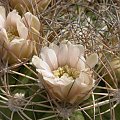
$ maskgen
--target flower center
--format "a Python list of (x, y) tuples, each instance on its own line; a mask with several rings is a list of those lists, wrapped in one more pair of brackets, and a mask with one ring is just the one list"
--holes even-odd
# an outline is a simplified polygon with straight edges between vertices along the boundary
[(68, 77), (72, 77), (74, 79), (78, 78), (80, 73), (81, 72), (75, 69), (76, 68), (71, 68), (67, 65), (66, 65), (62, 67), (58, 67), (58, 69), (53, 71), (53, 73), (55, 76), (60, 78), (61, 77), (65, 74), (69, 75), (68, 76)]
[(15, 37), (18, 37), (18, 33), (16, 29), (12, 26), (8, 26), (10, 27), (7, 27), (7, 32), (8, 38), (11, 42)]

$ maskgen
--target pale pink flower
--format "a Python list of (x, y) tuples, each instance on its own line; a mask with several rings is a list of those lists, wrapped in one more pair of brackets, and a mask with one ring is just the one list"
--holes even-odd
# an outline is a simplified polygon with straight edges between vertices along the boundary
[(60, 101), (65, 101), (69, 103), (73, 104), (77, 102), (81, 102), (83, 100), (87, 99), (91, 92), (91, 90), (94, 86), (94, 80), (92, 76), (92, 70), (91, 70), (98, 62), (98, 55), (95, 53), (91, 54), (87, 59), (85, 59), (84, 54), (84, 47), (81, 45), (74, 45), (69, 42), (66, 44), (61, 44), (58, 46), (54, 44), (52, 44), (48, 47), (46, 47), (42, 48), (40, 55), (40, 57), (34, 56), (33, 55), (32, 62), (35, 66), (37, 71), (39, 74), (39, 76), (43, 75), (43, 83), (45, 87), (51, 96), (56, 99)]
[[(33, 54), (34, 50), (36, 47), (35, 43), (38, 41), (39, 36), (40, 23), (37, 17), (28, 12), (29, 13), (25, 13), (24, 17), (22, 19), (21, 17), (16, 10), (14, 10), (8, 14), (6, 19), (3, 18), (1, 14), (0, 17), (0, 44), (0, 52), (4, 49), (8, 54), (7, 58), (10, 65), (11, 64), (18, 62), (20, 60), (25, 60), (26, 58), (29, 59)], [(33, 32), (31, 32), (31, 29), (33, 29)], [(35, 34), (37, 34), (37, 37), (35, 37)], [(27, 19), (26, 17), (27, 14)]]

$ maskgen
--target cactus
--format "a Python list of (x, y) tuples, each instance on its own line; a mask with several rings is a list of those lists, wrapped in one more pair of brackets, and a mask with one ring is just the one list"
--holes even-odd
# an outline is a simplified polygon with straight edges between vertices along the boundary
[[(29, 8), (25, 2), (24, 3), (17, 1), (17, 6), (15, 0), (14, 1), (13, 7), (11, 1), (4, 0), (6, 1), (0, 1), (3, 9), (0, 18), (0, 119), (3, 120), (72, 120), (106, 120), (108, 119), (119, 120), (119, 105), (120, 101), (119, 88), (120, 80), (119, 82), (120, 74), (119, 76), (120, 68), (120, 57), (119, 26), (119, 14), (118, 10), (120, 7), (117, 1), (113, 0), (108, 1), (104, 0), (98, 0), (94, 1), (90, 0), (53, 0), (47, 1), (47, 5), (43, 6), (36, 4), (37, 8), (33, 6), (38, 0), (34, 1), (35, 3), (30, 3)], [(30, 44), (19, 45), (20, 40), (30, 41)], [(17, 17), (7, 17), (13, 10)], [(17, 47), (12, 49), (11, 44), (14, 46), (17, 44)], [(3, 18), (7, 21), (8, 22), (4, 22)], [(18, 13), (14, 9), (18, 9)], [(14, 39), (15, 43), (11, 43)], [(44, 8), (39, 10), (38, 8)]]

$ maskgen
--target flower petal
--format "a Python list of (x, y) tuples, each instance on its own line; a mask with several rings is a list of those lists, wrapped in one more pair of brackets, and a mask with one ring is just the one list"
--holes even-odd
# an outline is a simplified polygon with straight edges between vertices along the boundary
[(34, 64), (37, 69), (41, 69), (51, 71), (50, 68), (46, 62), (45, 62), (37, 56), (34, 55), (32, 59), (32, 63)]
[[(72, 87), (74, 83), (74, 81), (69, 81), (69, 83), (65, 85), (60, 86), (61, 88), (62, 93), (64, 97), (64, 99), (68, 99), (68, 95), (69, 96), (72, 89)], [(75, 95), (75, 94), (74, 93), (74, 95)]]
[(24, 39), (27, 39), (28, 34), (28, 30), (25, 26), (21, 21), (17, 21), (17, 29), (20, 37)]
[(0, 28), (0, 44), (5, 44), (3, 43), (8, 44), (9, 44), (9, 42), (6, 30), (4, 28)]
[(76, 65), (76, 68), (80, 71), (84, 70), (85, 68), (85, 58), (82, 56), (81, 55)]
[(82, 55), (83, 57), (84, 53), (84, 50), (85, 52), (84, 47), (85, 46), (78, 44), (80, 45), (75, 45), (79, 48), (80, 52), (80, 57)]
[(67, 77), (65, 77), (64, 74), (61, 78), (57, 79), (55, 79), (55, 83), (62, 86), (66, 86), (74, 81), (75, 80), (71, 80), (71, 78)]
[(61, 44), (58, 52), (58, 60), (59, 66), (64, 66), (66, 64), (67, 60), (68, 52), (68, 48), (66, 44)]
[(66, 95), (68, 95), (66, 97), (68, 101), (72, 104), (76, 101), (78, 94), (82, 93), (81, 92), (81, 88), (79, 83), (78, 85), (76, 81), (75, 81), (70, 85), (69, 85), (64, 89), (66, 89), (67, 87), (68, 91)]
[(58, 99), (59, 100), (64, 100), (68, 97), (66, 97), (69, 91), (71, 85), (73, 81), (72, 81), (67, 78), (66, 79), (66, 80), (62, 78), (56, 78), (52, 79), (46, 78), (48, 79), (44, 78), (46, 82), (49, 87), (49, 92), (51, 92), (53, 97)]
[[(3, 18), (4, 20), (6, 17), (6, 10), (4, 6), (0, 6), (0, 14)], [(0, 22), (1, 22), (1, 21), (0, 20)]]
[[(51, 85), (51, 87), (57, 86), (61, 87), (61, 90), (64, 85), (64, 87), (73, 82), (73, 80), (69, 79), (71, 78), (65, 77), (65, 76), (61, 78), (57, 77), (55, 77), (51, 72), (51, 76), (47, 77), (49, 76), (43, 76), (45, 81), (47, 81), (45, 82)], [(47, 72), (48, 74), (48, 71)], [(50, 75), (50, 74), (49, 73), (49, 75)]]
[(81, 82), (83, 80), (79, 78), (77, 78), (73, 84), (72, 83), (71, 90), (69, 92), (68, 99), (71, 104), (72, 104), (78, 101), (80, 102), (82, 100), (86, 98), (86, 97), (89, 93), (93, 86), (93, 84), (89, 85), (86, 84)]
[(50, 91), (52, 96), (56, 99), (60, 100), (60, 101), (65, 99), (65, 98), (61, 90), (61, 87), (59, 86), (54, 86)]
[(5, 26), (5, 21), (2, 15), (0, 15), (0, 28), (4, 28)]
[(52, 79), (51, 83), (52, 82), (54, 81), (54, 75), (50, 72), (52, 71), (41, 69), (36, 69), (36, 70), (38, 73), (43, 75), (44, 80), (51, 82), (49, 81)]
[[(1, 28), (0, 31), (0, 58), (5, 57), (5, 59), (7, 55), (7, 51), (9, 44), (8, 37), (5, 29), (3, 28)], [(6, 50), (6, 48), (7, 48), (7, 49)]]
[(40, 54), (42, 59), (50, 66), (51, 70), (57, 69), (58, 66), (57, 57), (54, 50), (47, 48), (49, 47), (45, 47), (41, 50), (41, 54)]
[(97, 53), (94, 53), (90, 55), (86, 60), (86, 67), (88, 67), (93, 68), (98, 62), (98, 57)]
[(28, 28), (31, 27), (35, 28), (38, 32), (40, 29), (40, 23), (38, 18), (30, 13), (31, 12), (26, 12), (28, 13), (25, 13), (23, 18), (22, 19), (25, 24)]
[(70, 44), (69, 43), (68, 50), (68, 60), (67, 60), (69, 65), (72, 67), (75, 67), (77, 62), (78, 62), (80, 53), (80, 51), (78, 47), (74, 45)]
[(52, 43), (51, 43), (49, 47), (49, 48), (54, 50), (56, 54), (57, 57), (59, 49), (59, 48), (56, 44)]
[(38, 32), (40, 29), (40, 27), (41, 25), (39, 20), (36, 16), (32, 15), (32, 19), (31, 26), (32, 27), (36, 29)]
[(34, 49), (33, 43), (29, 40), (27, 40), (15, 38), (15, 39), (12, 40), (9, 45), (10, 53), (13, 53), (11, 54), (10, 54), (9, 59), (9, 63), (12, 64), (19, 61), (18, 60), (18, 59), (23, 60), (27, 58), (28, 60), (30, 56), (31, 57), (33, 53), (33, 47)]
[(21, 16), (17, 14), (19, 13), (15, 10), (14, 10), (8, 14), (6, 21), (6, 27), (11, 26), (12, 26), (16, 27), (17, 25), (17, 21), (20, 21), (21, 20)]
[(85, 71), (81, 71), (79, 78), (81, 83), (83, 83), (87, 85), (89, 84), (93, 84), (93, 81), (92, 83), (90, 77), (89, 73), (88, 73)]

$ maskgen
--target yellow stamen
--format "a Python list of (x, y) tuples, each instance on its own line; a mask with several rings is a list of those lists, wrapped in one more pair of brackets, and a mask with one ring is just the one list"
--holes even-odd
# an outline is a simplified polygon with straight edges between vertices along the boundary
[(60, 77), (59, 78), (63, 76), (63, 74), (67, 73), (69, 77), (73, 77), (71, 78), (76, 79), (78, 76), (79, 78), (80, 71), (78, 71), (78, 70), (74, 68), (70, 68), (68, 65), (66, 65), (62, 67), (59, 67), (57, 70), (53, 71), (53, 73), (56, 77)]
[(19, 37), (18, 34), (17, 30), (12, 26), (8, 26), (10, 27), (7, 27), (7, 34), (10, 41), (12, 41), (15, 37)]

